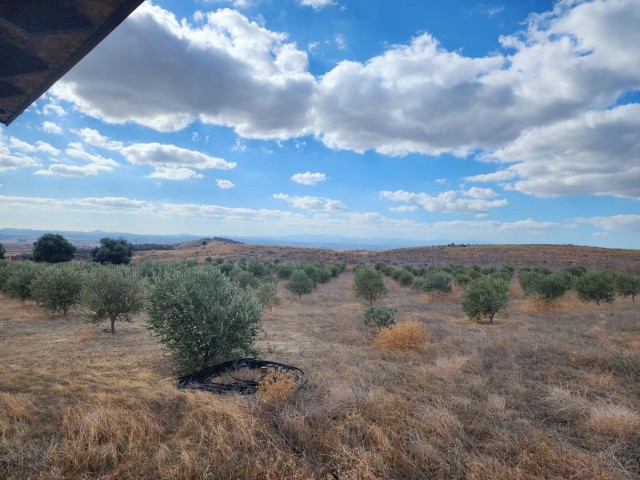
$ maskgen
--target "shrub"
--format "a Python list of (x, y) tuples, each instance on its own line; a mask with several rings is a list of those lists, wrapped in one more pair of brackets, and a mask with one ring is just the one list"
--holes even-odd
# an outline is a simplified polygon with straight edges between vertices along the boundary
[(248, 271), (256, 277), (263, 278), (261, 277), (267, 276), (269, 272), (265, 264), (259, 261), (254, 259), (249, 263), (248, 267)]
[(260, 282), (253, 274), (248, 271), (238, 268), (233, 269), (229, 275), (229, 279), (235, 284), (244, 290), (250, 287), (254, 289), (257, 288)]
[(7, 263), (5, 269), (6, 279), (2, 288), (9, 296), (23, 300), (27, 300), (31, 298), (31, 291), (30, 286), (32, 282), (44, 266), (30, 261), (12, 261)]
[(384, 281), (383, 276), (373, 268), (369, 266), (363, 266), (357, 270), (356, 274), (355, 274), (353, 286), (356, 296), (364, 299), (371, 306), (374, 302), (387, 294), (387, 290)]
[(562, 271), (566, 272), (572, 276), (575, 277), (579, 277), (583, 275), (583, 274), (587, 272), (587, 269), (581, 266), (570, 266), (572, 267), (567, 267), (562, 270)]
[(310, 294), (313, 290), (315, 286), (313, 280), (306, 274), (304, 270), (300, 269), (296, 269), (291, 275), (288, 283), (286, 288), (291, 292), (299, 296), (300, 299), (303, 294)]
[(327, 283), (332, 277), (332, 272), (330, 268), (324, 265), (321, 265), (316, 267), (318, 281), (321, 283)]
[(429, 337), (428, 332), (420, 322), (414, 320), (395, 324), (389, 328), (384, 328), (380, 330), (377, 337), (374, 341), (374, 346), (394, 350), (414, 350), (423, 348)]
[(172, 354), (174, 362), (180, 371), (187, 372), (208, 366), (215, 362), (231, 359), (236, 356), (254, 353), (252, 348), (261, 323), (262, 308), (248, 292), (244, 292), (232, 283), (217, 269), (196, 268), (191, 270), (170, 272), (159, 280), (150, 290), (145, 309), (148, 315), (147, 327)]
[(133, 245), (123, 238), (116, 239), (105, 237), (100, 240), (100, 246), (93, 249), (92, 254), (93, 261), (102, 264), (112, 264), (116, 265), (129, 263), (133, 254)]
[(546, 275), (532, 271), (533, 272), (524, 272), (520, 278), (520, 282), (526, 295), (534, 298), (548, 305), (564, 295), (571, 285), (572, 279), (571, 275), (566, 272), (562, 271)]
[(35, 261), (40, 262), (56, 263), (70, 261), (73, 257), (73, 256), (77, 248), (62, 236), (58, 234), (44, 234), (34, 243), (33, 250), (33, 257)]
[(305, 273), (312, 281), (314, 285), (314, 288), (319, 283), (320, 279), (318, 270), (316, 266), (311, 264), (307, 264), (301, 266), (302, 269)]
[(370, 306), (364, 312), (364, 324), (368, 326), (387, 327), (395, 323), (395, 319), (398, 312), (398, 307), (394, 306)]
[(85, 272), (80, 265), (73, 263), (65, 263), (63, 264), (55, 264), (45, 268), (39, 273), (30, 284), (31, 294), (32, 298), (41, 306), (46, 310), (54, 313), (61, 312), (66, 316), (70, 308), (79, 302), (81, 290), (83, 285)]
[(578, 295), (579, 299), (585, 302), (594, 302), (599, 305), (603, 301), (609, 303), (613, 302), (615, 295), (615, 277), (610, 271), (597, 271), (595, 272), (588, 272), (574, 279), (573, 285)]
[(406, 286), (410, 286), (413, 284), (414, 280), (414, 275), (408, 271), (403, 269), (404, 270), (400, 270), (400, 273), (398, 277), (398, 281), (401, 285)]
[(207, 256), (206, 258), (205, 256), (205, 262), (208, 263), (212, 263), (213, 261), (212, 257), (211, 256)]
[(294, 270), (294, 267), (292, 263), (288, 262), (286, 263), (282, 263), (277, 266), (277, 275), (279, 279), (284, 280), (289, 279)]
[(226, 275), (229, 275), (234, 268), (234, 263), (229, 261), (222, 263), (219, 267), (220, 271)]
[(508, 300), (508, 294), (509, 288), (508, 283), (501, 279), (489, 276), (482, 276), (469, 284), (462, 296), (462, 308), (464, 312), (469, 318), (476, 319), (483, 317), (488, 317), (491, 324), (495, 315), (505, 310)]
[(269, 282), (261, 283), (255, 292), (256, 300), (265, 308), (272, 310), (272, 307), (280, 305), (282, 303), (282, 299), (277, 295), (277, 283)]
[(136, 267), (140, 277), (152, 281), (157, 277), (165, 272), (170, 268), (176, 268), (176, 264), (171, 264), (157, 260), (152, 259), (148, 259), (140, 262)]
[(422, 289), (426, 292), (432, 292), (451, 293), (451, 284), (453, 280), (452, 275), (443, 271), (433, 270), (427, 274), (422, 282)]
[(633, 301), (635, 301), (635, 297), (640, 291), (640, 277), (634, 277), (628, 274), (624, 273), (620, 273), (616, 275), (615, 284), (616, 291), (620, 296), (625, 297), (631, 296)]
[(131, 315), (140, 311), (143, 306), (144, 284), (137, 271), (129, 266), (118, 265), (116, 266), (103, 266), (92, 270), (86, 277), (81, 294), (81, 303), (88, 310), (90, 322), (99, 323), (105, 320), (110, 320), (111, 334), (115, 334), (115, 321), (130, 321)]
[(5, 257), (6, 250), (2, 243), (0, 243), (0, 260), (4, 259)]

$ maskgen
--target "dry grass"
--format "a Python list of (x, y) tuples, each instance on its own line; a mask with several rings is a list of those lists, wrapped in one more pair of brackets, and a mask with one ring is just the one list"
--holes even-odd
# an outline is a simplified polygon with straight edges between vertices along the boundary
[(380, 330), (374, 342), (374, 346), (387, 349), (396, 350), (418, 350), (424, 348), (426, 342), (429, 336), (427, 331), (421, 323), (415, 320), (410, 320), (395, 324), (389, 328), (384, 328)]
[(43, 315), (36, 305), (0, 298), (0, 479), (143, 479), (154, 478), (183, 479), (297, 479), (535, 479), (539, 478), (624, 479), (639, 478), (640, 340), (637, 305), (626, 299), (596, 308), (580, 304), (566, 309), (574, 300), (569, 297), (557, 312), (526, 312), (516, 291), (505, 316), (493, 325), (479, 325), (465, 319), (456, 301), (428, 302), (421, 293), (400, 287), (385, 301), (399, 307), (403, 317), (413, 323), (411, 339), (424, 334), (420, 349), (371, 348), (377, 333), (362, 324), (363, 305), (351, 294), (352, 273), (347, 272), (300, 299), (287, 297), (281, 287), (284, 304), (265, 314), (259, 345), (263, 358), (294, 364), (306, 370), (307, 384), (294, 393), (281, 381), (266, 383), (261, 398), (176, 390), (169, 360), (143, 326), (143, 317), (124, 323), (114, 337), (72, 312), (68, 318)]

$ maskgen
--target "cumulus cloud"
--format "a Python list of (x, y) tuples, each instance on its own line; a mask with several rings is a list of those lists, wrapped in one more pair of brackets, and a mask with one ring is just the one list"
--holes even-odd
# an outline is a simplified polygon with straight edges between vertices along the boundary
[(334, 0), (298, 0), (301, 5), (311, 7), (317, 10), (327, 6), (332, 5), (334, 4)]
[(418, 210), (418, 207), (414, 205), (402, 205), (404, 206), (393, 207), (389, 208), (389, 211), (394, 212), (414, 212)]
[(0, 209), (5, 210), (17, 209), (30, 210), (59, 210), (70, 209), (88, 212), (131, 213), (148, 213), (156, 209), (151, 203), (146, 201), (131, 199), (124, 197), (90, 197), (66, 199), (60, 199), (40, 197), (0, 196)]
[(625, 215), (599, 216), (584, 218), (586, 217), (580, 217), (576, 219), (576, 223), (580, 223), (589, 224), (607, 231), (612, 230), (621, 230), (640, 231), (640, 215), (634, 214), (627, 214)]
[(216, 183), (219, 188), (224, 189), (230, 189), (234, 187), (234, 183), (228, 180), (224, 179), (216, 179)]
[(305, 185), (315, 185), (320, 182), (326, 181), (327, 179), (326, 174), (318, 172), (314, 173), (310, 172), (306, 172), (304, 173), (300, 173), (294, 174), (291, 178), (291, 180), (297, 183)]
[(411, 203), (417, 204), (421, 206), (426, 210), (430, 212), (462, 213), (469, 214), (482, 214), (487, 213), (494, 208), (508, 205), (507, 199), (486, 200), (496, 195), (491, 189), (483, 189), (473, 188), (467, 191), (448, 191), (440, 193), (436, 196), (432, 196), (426, 193), (413, 193), (402, 190), (392, 191), (383, 191), (379, 192), (380, 198), (398, 202)]
[(273, 198), (287, 202), (291, 207), (316, 212), (330, 212), (343, 211), (347, 210), (346, 206), (340, 201), (321, 197), (305, 196), (291, 196), (281, 193), (273, 194)]
[(517, 162), (504, 171), (477, 177), (468, 177), (467, 180), (505, 180), (515, 177), (511, 188), (525, 193), (543, 197), (550, 196), (581, 194), (609, 195), (633, 198), (640, 198), (640, 104), (631, 104), (616, 107), (606, 111), (588, 112), (576, 118), (551, 125), (529, 130), (514, 141), (488, 155), (493, 160), (503, 162)]
[(135, 122), (162, 131), (179, 131), (196, 119), (209, 123), (231, 127), (244, 137), (267, 138), (288, 138), (304, 133), (308, 123), (306, 119), (312, 96), (314, 80), (308, 69), (307, 55), (286, 39), (286, 35), (266, 29), (234, 10), (224, 9), (200, 14), (202, 23), (192, 24), (185, 20), (179, 21), (172, 13), (149, 3), (144, 3), (114, 33), (108, 37), (64, 78), (53, 90), (58, 98), (73, 102), (85, 113), (111, 123)]
[(46, 133), (57, 134), (62, 134), (63, 130), (59, 125), (53, 122), (49, 121), (44, 121), (42, 125), (42, 130), (46, 132)]
[(93, 153), (87, 152), (81, 144), (70, 144), (64, 152), (64, 161), (60, 159), (54, 163), (50, 164), (47, 169), (39, 170), (34, 174), (43, 175), (52, 175), (72, 177), (79, 177), (94, 176), (104, 172), (110, 172), (119, 165), (116, 161)]

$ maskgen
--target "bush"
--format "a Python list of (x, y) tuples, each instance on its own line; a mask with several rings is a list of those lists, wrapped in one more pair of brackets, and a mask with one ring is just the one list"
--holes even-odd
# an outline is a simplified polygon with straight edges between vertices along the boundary
[(509, 288), (508, 283), (501, 279), (489, 276), (482, 276), (469, 284), (462, 296), (462, 309), (467, 316), (472, 319), (479, 319), (482, 317), (488, 317), (491, 324), (495, 315), (505, 310), (508, 300), (508, 294)]
[(615, 295), (615, 277), (610, 271), (597, 271), (595, 272), (588, 272), (574, 279), (573, 286), (577, 293), (580, 300), (587, 302), (594, 302), (598, 305), (603, 301), (609, 303), (613, 302)]
[(277, 283), (269, 282), (264, 282), (259, 286), (255, 292), (256, 299), (263, 307), (272, 310), (272, 307), (280, 305), (282, 303), (282, 299), (277, 295)]
[(398, 312), (398, 307), (394, 306), (370, 306), (364, 312), (364, 324), (368, 326), (387, 327), (395, 323), (395, 319)]
[(222, 263), (219, 267), (220, 271), (226, 275), (228, 275), (233, 271), (234, 267), (234, 263), (229, 261)]
[(117, 265), (119, 266), (103, 266), (92, 270), (87, 276), (81, 294), (81, 303), (88, 310), (90, 322), (99, 323), (105, 320), (110, 320), (111, 334), (115, 334), (115, 321), (130, 321), (131, 315), (140, 311), (143, 307), (144, 289), (144, 284), (137, 271), (129, 266)]
[(73, 256), (77, 248), (62, 236), (57, 234), (44, 234), (34, 243), (33, 250), (33, 257), (35, 261), (40, 262), (56, 263), (70, 261), (73, 257)]
[(93, 261), (102, 264), (111, 264), (116, 265), (129, 263), (133, 255), (133, 245), (123, 238), (116, 239), (105, 237), (100, 240), (100, 246), (93, 249), (92, 254)]
[(30, 261), (10, 261), (4, 268), (6, 279), (2, 287), (9, 296), (23, 300), (32, 299), (30, 285), (44, 266)]
[(282, 280), (286, 280), (290, 278), (294, 270), (294, 267), (292, 263), (288, 262), (287, 263), (283, 263), (278, 265), (277, 268), (277, 274), (278, 278)]
[(369, 266), (365, 266), (358, 268), (354, 278), (353, 288), (357, 297), (363, 298), (371, 307), (375, 301), (387, 294), (387, 290), (384, 281), (383, 276), (373, 268)]
[(620, 296), (625, 297), (631, 296), (633, 301), (635, 302), (635, 297), (640, 291), (640, 277), (634, 277), (628, 274), (624, 273), (619, 273), (616, 277), (615, 283), (616, 291)]
[(526, 295), (531, 297), (546, 304), (550, 304), (564, 295), (567, 290), (571, 287), (572, 277), (569, 273), (562, 271), (557, 272), (547, 275), (533, 271), (520, 273), (520, 283)]
[(5, 257), (6, 250), (2, 243), (0, 243), (0, 260), (4, 259)]
[(288, 283), (286, 288), (291, 292), (299, 296), (300, 299), (303, 294), (310, 294), (315, 287), (313, 280), (306, 274), (304, 270), (300, 269), (296, 269), (291, 275)]
[(428, 332), (420, 322), (414, 320), (396, 324), (388, 328), (381, 329), (377, 337), (374, 342), (374, 346), (394, 350), (415, 350), (423, 348), (429, 337)]
[(404, 286), (410, 286), (413, 284), (414, 280), (414, 275), (408, 271), (403, 269), (399, 275), (398, 280), (399, 283)]
[(145, 309), (149, 318), (146, 326), (172, 354), (174, 362), (180, 371), (188, 372), (205, 367), (219, 361), (228, 360), (240, 355), (253, 354), (253, 345), (261, 323), (262, 308), (250, 295), (232, 284), (221, 272), (215, 269), (196, 268), (191, 270), (173, 271), (160, 279), (150, 290)]
[(453, 276), (443, 271), (433, 270), (427, 274), (422, 282), (422, 289), (426, 292), (432, 292), (451, 293), (451, 284), (453, 280)]
[(257, 288), (260, 282), (253, 274), (248, 271), (238, 268), (234, 268), (231, 272), (228, 277), (235, 284), (244, 290), (245, 290), (249, 287), (253, 289)]
[(79, 303), (81, 290), (84, 282), (85, 271), (81, 266), (76, 263), (65, 263), (63, 264), (55, 264), (45, 268), (39, 273), (30, 284), (31, 294), (32, 298), (41, 306), (46, 310), (54, 313), (61, 312), (66, 316), (70, 308)]

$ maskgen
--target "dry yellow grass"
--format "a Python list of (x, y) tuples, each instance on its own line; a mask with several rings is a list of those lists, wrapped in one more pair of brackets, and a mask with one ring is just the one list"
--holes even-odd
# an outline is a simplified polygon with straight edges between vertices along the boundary
[(428, 332), (421, 323), (415, 320), (410, 320), (395, 324), (388, 328), (384, 328), (380, 330), (374, 342), (374, 346), (387, 349), (396, 350), (417, 350), (423, 348), (428, 338)]
[(265, 315), (258, 345), (264, 358), (294, 364), (306, 370), (307, 384), (298, 392), (259, 398), (176, 390), (168, 357), (143, 327), (143, 315), (126, 324), (113, 337), (100, 326), (87, 325), (76, 311), (67, 318), (43, 315), (36, 305), (0, 298), (0, 479), (183, 479), (330, 479), (535, 479), (539, 478), (624, 479), (640, 477), (639, 432), (634, 422), (640, 413), (638, 304), (626, 299), (598, 307), (562, 308), (556, 312), (522, 312), (522, 300), (513, 295), (506, 317), (490, 327), (467, 321), (456, 302), (428, 302), (421, 293), (398, 287), (386, 301), (429, 333), (423, 348), (401, 351), (372, 347), (376, 333), (362, 324), (362, 306), (351, 294), (352, 273), (348, 271), (300, 300), (288, 297), (280, 286), (285, 303)]

